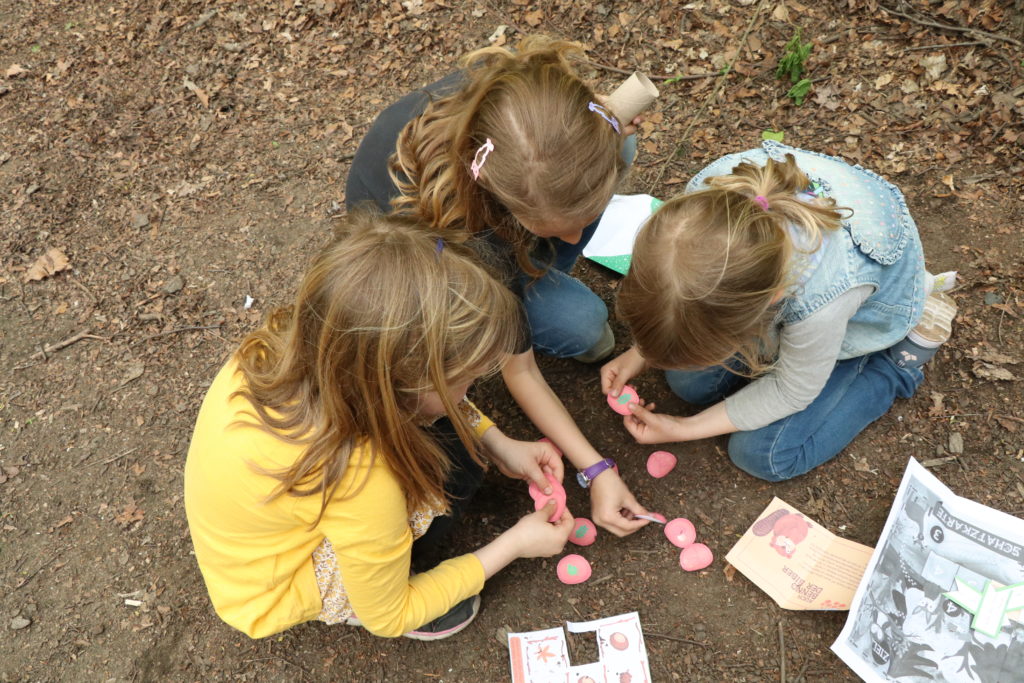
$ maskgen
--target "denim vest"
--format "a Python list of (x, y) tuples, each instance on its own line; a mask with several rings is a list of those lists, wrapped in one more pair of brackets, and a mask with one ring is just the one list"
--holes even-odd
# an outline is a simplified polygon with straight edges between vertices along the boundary
[[(769, 157), (782, 163), (787, 153), (793, 155), (798, 166), (812, 182), (807, 194), (833, 198), (838, 206), (852, 208), (855, 214), (843, 221), (841, 230), (826, 233), (819, 248), (811, 254), (797, 252), (792, 265), (796, 282), (781, 306), (778, 322), (783, 326), (803, 320), (854, 287), (870, 285), (874, 291), (850, 320), (839, 356), (839, 360), (857, 357), (887, 348), (902, 340), (920, 319), (927, 294), (924, 258), (917, 229), (899, 189), (871, 171), (823, 154), (796, 149), (774, 141), (765, 141), (760, 148), (722, 157), (700, 171), (687, 185), (686, 192), (701, 190), (706, 178), (728, 174), (744, 159), (763, 166)], [(799, 249), (802, 231), (790, 226), (790, 233)]]

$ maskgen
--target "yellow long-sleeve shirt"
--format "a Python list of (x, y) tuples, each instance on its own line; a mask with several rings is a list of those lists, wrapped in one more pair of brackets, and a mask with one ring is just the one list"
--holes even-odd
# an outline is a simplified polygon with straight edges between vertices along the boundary
[[(453, 558), (426, 572), (410, 577), (412, 536), (405, 497), (389, 467), (380, 456), (370, 462), (369, 448), (356, 448), (336, 494), (316, 527), (310, 528), (320, 509), (320, 496), (282, 496), (265, 503), (278, 481), (253, 469), (252, 465), (272, 470), (289, 466), (302, 454), (302, 447), (286, 443), (258, 427), (248, 400), (230, 395), (244, 384), (234, 358), (222, 368), (209, 389), (199, 413), (184, 471), (186, 512), (198, 563), (217, 614), (227, 623), (252, 637), (264, 637), (317, 617), (323, 607), (311, 559), (314, 549), (327, 537), (333, 546), (350, 604), (365, 628), (378, 635), (396, 637), (439, 617), (458, 602), (482, 590), (485, 570), (473, 554)], [(344, 498), (351, 485), (365, 480), (365, 485), (357, 494)], [(476, 430), (481, 435), (493, 424), (484, 416)]]

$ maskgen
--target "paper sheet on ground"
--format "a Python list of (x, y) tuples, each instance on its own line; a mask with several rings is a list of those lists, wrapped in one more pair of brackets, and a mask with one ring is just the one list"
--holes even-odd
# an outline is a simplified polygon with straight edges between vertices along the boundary
[(1024, 626), (1021, 609), (1024, 605), (1024, 521), (956, 495), (916, 461), (911, 458), (870, 564), (852, 602), (849, 616), (832, 649), (865, 681), (974, 683), (1024, 681)]
[(565, 633), (561, 627), (530, 632), (508, 633), (512, 683), (561, 683), (591, 680), (595, 683), (619, 683), (624, 680), (634, 683), (650, 683), (650, 669), (638, 613), (631, 613), (585, 622), (567, 622), (566, 626), (570, 633), (597, 632), (599, 661), (574, 666), (569, 662)]
[(637, 195), (614, 195), (609, 203), (593, 236), (582, 252), (585, 257), (621, 274), (626, 274), (630, 266), (633, 244), (640, 229), (647, 219), (663, 202), (646, 193)]
[(848, 608), (871, 555), (873, 548), (838, 537), (805, 516), (781, 499), (775, 498), (727, 555), (726, 560), (775, 600), (781, 608), (797, 610), (843, 610)]

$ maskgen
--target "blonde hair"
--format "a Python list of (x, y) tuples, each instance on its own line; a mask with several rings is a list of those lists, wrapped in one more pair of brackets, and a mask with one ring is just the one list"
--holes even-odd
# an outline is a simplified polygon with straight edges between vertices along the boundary
[[(277, 471), (259, 471), (280, 480), (271, 497), (320, 495), (322, 513), (335, 492), (354, 451), (364, 447), (370, 459), (383, 458), (403, 488), (410, 511), (424, 505), (446, 505), (444, 484), (451, 463), (440, 447), (421, 428), (415, 411), (418, 394), (436, 391), (463, 444), (479, 463), (479, 443), (469, 423), (449, 398), (449, 385), (495, 371), (517, 345), (521, 332), (519, 304), (512, 294), (478, 265), (466, 248), (440, 242), (440, 236), (403, 217), (366, 214), (351, 216), (336, 232), (335, 239), (315, 257), (299, 288), (294, 305), (275, 311), (265, 326), (247, 336), (236, 355), (246, 383), (236, 394), (248, 399), (262, 428), (287, 442), (305, 447), (296, 463)], [(366, 479), (354, 484), (346, 495), (355, 495)]]
[(801, 200), (796, 194), (808, 187), (808, 179), (789, 154), (783, 164), (769, 159), (763, 168), (744, 160), (730, 174), (706, 179), (707, 188), (669, 200), (647, 221), (634, 244), (631, 267), (619, 291), (617, 313), (628, 323), (642, 356), (654, 366), (670, 369), (689, 369), (720, 365), (737, 355), (754, 375), (769, 367), (762, 344), (774, 319), (774, 302), (793, 284), (790, 269), (795, 247), (786, 227), (790, 225), (803, 232), (806, 253), (814, 252), (820, 244), (823, 232), (839, 229), (842, 215), (832, 199)]
[[(578, 76), (568, 59), (583, 53), (580, 44), (535, 36), (526, 38), (512, 51), (496, 46), (473, 51), (462, 60), (468, 81), (459, 92), (435, 101), (403, 129), (388, 168), (401, 194), (391, 202), (396, 210), (415, 216), (430, 227), (447, 232), (455, 228), (470, 236), (490, 227), (515, 248), (518, 265), (528, 274), (542, 273), (528, 259), (537, 239), (518, 222), (590, 221), (597, 217), (609, 201), (627, 166), (621, 159), (621, 137), (609, 122), (587, 107), (596, 101), (593, 91)], [(494, 145), (475, 180), (470, 170), (476, 154), (489, 139)]]

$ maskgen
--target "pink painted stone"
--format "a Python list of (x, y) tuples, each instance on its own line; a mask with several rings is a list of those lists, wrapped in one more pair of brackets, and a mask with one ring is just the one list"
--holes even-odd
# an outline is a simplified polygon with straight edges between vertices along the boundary
[(543, 437), (537, 440), (540, 442), (545, 442), (551, 445), (554, 449), (559, 457), (563, 457), (563, 453), (553, 441), (546, 437)]
[(574, 527), (572, 533), (570, 534), (569, 541), (576, 545), (583, 546), (588, 546), (594, 543), (596, 539), (596, 528), (593, 522), (587, 518), (579, 517), (574, 519)]
[(577, 554), (570, 554), (562, 558), (557, 565), (556, 572), (558, 578), (562, 583), (570, 585), (582, 583), (588, 580), (592, 574), (592, 569), (588, 561), (583, 557)]
[(664, 532), (669, 541), (674, 545), (681, 548), (685, 548), (693, 543), (696, 539), (696, 531), (694, 525), (687, 518), (677, 518), (670, 521), (665, 525)]
[(610, 392), (607, 396), (607, 401), (610, 407), (617, 413), (621, 415), (631, 415), (629, 404), (638, 403), (640, 399), (634, 387), (626, 385), (621, 389), (619, 397), (613, 397)]
[(701, 543), (695, 543), (682, 549), (679, 560), (681, 568), (687, 571), (698, 571), (705, 568), (711, 564), (714, 558), (711, 550), (705, 545)]
[(560, 518), (566, 506), (566, 493), (560, 482), (551, 473), (545, 473), (553, 492), (548, 496), (531, 481), (529, 487), (529, 493), (535, 504), (535, 510), (539, 510), (545, 506), (549, 500), (554, 500), (556, 504), (555, 509), (551, 517), (548, 521), (553, 522)]
[(663, 478), (673, 470), (677, 463), (677, 459), (675, 455), (667, 451), (655, 451), (648, 456), (647, 465), (647, 470), (650, 475), (655, 478)]

